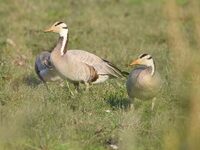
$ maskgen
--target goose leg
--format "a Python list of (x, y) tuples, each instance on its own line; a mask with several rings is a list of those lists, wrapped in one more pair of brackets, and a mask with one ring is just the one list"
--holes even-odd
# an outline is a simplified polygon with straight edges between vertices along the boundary
[(43, 82), (43, 83), (46, 88), (48, 92), (49, 90), (48, 86), (46, 82)]
[(74, 94), (71, 89), (68, 82), (66, 83), (67, 85), (67, 87), (71, 95), (74, 96)]
[(156, 99), (156, 98), (155, 96), (152, 100), (152, 104), (151, 109), (153, 111), (155, 105)]
[(79, 93), (80, 91), (80, 87), (78, 82), (74, 83), (74, 85), (76, 93)]
[(58, 84), (62, 87), (64, 87), (64, 82), (63, 81)]
[(87, 93), (88, 92), (90, 87), (90, 83), (86, 82), (85, 83)]
[(130, 98), (128, 99), (130, 103), (129, 106), (130, 110), (135, 110), (134, 102), (134, 98)]
[(133, 110), (135, 110), (135, 107), (133, 103), (130, 104), (130, 109)]
[[(46, 88), (48, 92), (48, 94), (52, 92), (51, 91), (48, 86), (46, 82), (44, 80), (43, 83)], [(44, 102), (43, 100), (45, 107), (47, 107), (47, 100), (45, 95), (43, 93), (43, 98)]]

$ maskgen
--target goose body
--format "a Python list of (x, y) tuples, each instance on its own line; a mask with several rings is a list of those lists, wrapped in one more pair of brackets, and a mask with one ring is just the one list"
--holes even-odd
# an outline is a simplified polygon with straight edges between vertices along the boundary
[(61, 78), (59, 77), (57, 72), (53, 67), (50, 61), (50, 53), (46, 51), (42, 52), (40, 54), (36, 56), (35, 65), (35, 71), (39, 78), (44, 82), (54, 81), (61, 80)]
[(156, 72), (154, 76), (152, 78), (151, 73), (151, 68), (144, 66), (141, 66), (137, 67), (129, 74), (127, 82), (127, 91), (130, 98), (136, 98), (144, 100), (152, 99), (158, 92), (160, 88), (160, 75)]
[(55, 68), (60, 75), (61, 76), (66, 79), (74, 83), (78, 83), (93, 84), (100, 83), (105, 81), (111, 77), (123, 77), (122, 73), (119, 69), (109, 62), (89, 52), (81, 50), (67, 50), (66, 45), (67, 47), (68, 35), (68, 29), (66, 24), (62, 22), (56, 22), (54, 25), (47, 30), (45, 31), (50, 31), (59, 33), (60, 35), (58, 42), (56, 46), (53, 50), (50, 57), (52, 63)]
[(121, 77), (123, 76), (119, 69), (118, 69), (112, 65), (112, 66), (106, 61), (95, 55), (91, 53), (81, 50), (68, 50), (66, 55), (63, 56), (63, 59), (60, 59), (60, 53), (58, 52), (52, 53), (51, 58), (54, 65), (58, 71), (61, 75), (62, 76), (72, 82), (89, 82), (93, 84), (95, 84), (100, 83), (105, 81), (111, 77)]
[(155, 72), (155, 65), (153, 60), (151, 56), (147, 54), (142, 54), (144, 55), (140, 55), (138, 59), (131, 64), (132, 65), (138, 65), (140, 66), (135, 67), (130, 73), (128, 77), (127, 84), (126, 82), (127, 91), (129, 98), (133, 99), (136, 98), (144, 100), (146, 100), (154, 98), (161, 88), (162, 82), (159, 74), (156, 70)]

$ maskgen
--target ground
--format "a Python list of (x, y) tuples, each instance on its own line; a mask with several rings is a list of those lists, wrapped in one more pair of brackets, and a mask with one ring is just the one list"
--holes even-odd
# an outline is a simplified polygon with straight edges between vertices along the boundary
[[(0, 0), (1, 5), (0, 10), (0, 101), (0, 150), (106, 150), (113, 149), (115, 145), (121, 150), (171, 150), (184, 149), (193, 150), (200, 149), (200, 114), (199, 90), (200, 75), (199, 67), (200, 61), (199, 57), (200, 21), (199, 17), (200, 9), (200, 2), (196, 0), (105, 0), (62, 0), (58, 1), (52, 0)], [(49, 83), (49, 92), (39, 80), (34, 70), (34, 63), (36, 55), (44, 50), (50, 50), (56, 43), (58, 35), (54, 33), (43, 33), (44, 29), (57, 21), (63, 21), (67, 23), (69, 28), (69, 49), (81, 49), (89, 51), (110, 61), (121, 69), (130, 72), (133, 68), (127, 67), (129, 63), (141, 53), (151, 53), (156, 63), (156, 69), (160, 73), (164, 83), (162, 90), (157, 96), (155, 107), (151, 112), (151, 101), (135, 100), (136, 110), (129, 108), (128, 97), (125, 86), (126, 78), (111, 80), (102, 84), (92, 86), (88, 92), (84, 92), (84, 85), (82, 91), (74, 96), (70, 94), (66, 81), (63, 88), (59, 83)], [(72, 91), (75, 89), (69, 84)]]

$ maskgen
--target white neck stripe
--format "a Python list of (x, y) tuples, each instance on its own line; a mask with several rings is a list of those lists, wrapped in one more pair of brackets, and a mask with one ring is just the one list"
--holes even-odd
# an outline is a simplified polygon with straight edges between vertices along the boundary
[(68, 29), (62, 29), (59, 33), (61, 38), (62, 36), (63, 38), (61, 49), (60, 52), (61, 50), (61, 56), (65, 55), (64, 54), (64, 50), (67, 40), (68, 33)]
[(149, 66), (152, 68), (151, 75), (152, 76), (153, 76), (155, 72), (155, 64), (153, 58), (150, 64), (149, 62)]

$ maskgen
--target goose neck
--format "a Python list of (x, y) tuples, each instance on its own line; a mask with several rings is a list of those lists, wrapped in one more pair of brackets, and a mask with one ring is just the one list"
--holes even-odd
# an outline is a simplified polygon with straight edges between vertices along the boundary
[(61, 39), (61, 49), (60, 47), (61, 56), (63, 56), (67, 51), (68, 36), (68, 29), (65, 29), (58, 34), (60, 34), (60, 38), (58, 39)]
[(151, 68), (151, 75), (152, 77), (155, 73), (155, 65), (154, 60), (150, 66)]

